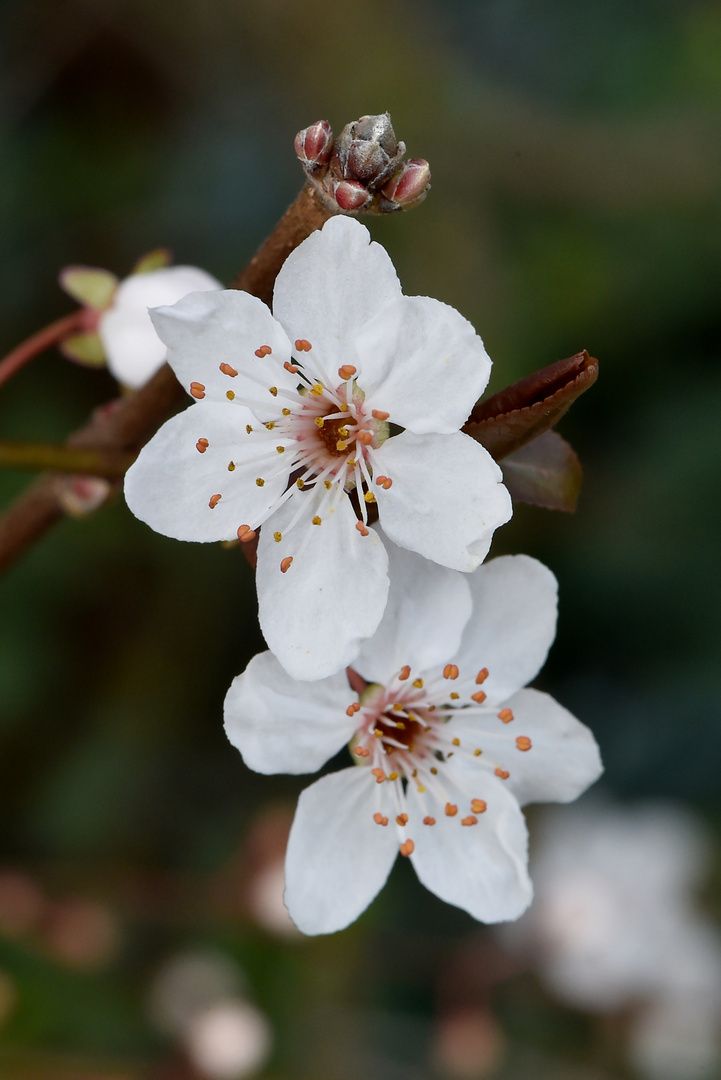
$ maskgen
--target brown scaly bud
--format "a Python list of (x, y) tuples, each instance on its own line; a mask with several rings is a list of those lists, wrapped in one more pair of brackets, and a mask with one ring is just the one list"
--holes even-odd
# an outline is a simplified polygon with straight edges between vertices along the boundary
[(296, 153), (303, 166), (311, 186), (327, 210), (349, 214), (366, 213), (387, 213), (411, 207), (422, 201), (430, 186), (430, 170), (427, 162), (416, 158), (404, 164), (405, 144), (396, 139), (389, 112), (377, 115), (366, 115), (346, 125), (334, 143), (330, 125), (324, 121), (319, 121), (298, 133), (295, 139)]
[(372, 192), (378, 190), (392, 174), (399, 164), (405, 152), (405, 144), (397, 141), (391, 122), (390, 113), (364, 116), (345, 126), (336, 143), (334, 159), (344, 179), (362, 182)]
[(304, 168), (313, 175), (325, 170), (333, 150), (333, 134), (330, 124), (326, 121), (318, 121), (296, 135), (294, 144), (296, 153)]
[(383, 186), (382, 191), (383, 196), (394, 204), (405, 208), (418, 203), (425, 197), (430, 187), (431, 172), (428, 162), (423, 159), (411, 159), (401, 167), (389, 181)]

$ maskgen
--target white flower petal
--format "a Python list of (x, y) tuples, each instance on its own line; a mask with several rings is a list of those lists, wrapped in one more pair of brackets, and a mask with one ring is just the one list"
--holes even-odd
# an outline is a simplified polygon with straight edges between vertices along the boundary
[(502, 483), (502, 471), (485, 449), (468, 436), (460, 432), (447, 435), (431, 434), (419, 435), (407, 431), (386, 441), (373, 455), (376, 474), (387, 475), (393, 482), (387, 490), (379, 486), (375, 488), (381, 525), (391, 540), (397, 544), (453, 569), (470, 572), (480, 565), (489, 550), (494, 530), (509, 519), (512, 513), (511, 498)]
[(473, 606), (473, 615), (466, 625), (459, 651), (454, 658), (460, 669), (460, 678), (456, 690), (463, 695), (478, 689), (473, 683), (477, 672), (485, 667), (490, 673), (482, 687), (491, 702), (502, 702), (533, 679), (542, 667), (555, 636), (557, 609), (557, 582), (551, 571), (536, 559), (523, 555), (495, 558), (484, 564), (469, 580)]
[[(280, 408), (279, 399), (271, 392), (270, 387), (295, 390), (298, 377), (284, 369), (283, 364), (291, 359), (291, 346), (283, 330), (260, 299), (235, 289), (209, 293), (192, 293), (171, 307), (156, 307), (150, 314), (158, 335), (168, 348), (168, 361), (185, 390), (189, 392), (191, 383), (201, 383), (207, 401), (225, 401), (229, 392), (240, 400), (258, 402), (260, 419), (278, 415)], [(255, 354), (264, 344), (272, 349), (270, 354), (259, 357)], [(221, 363), (238, 373), (234, 376), (221, 371)]]
[(355, 341), (359, 363), (358, 382), (375, 408), (388, 412), (393, 422), (416, 433), (436, 432), (449, 433), (458, 431), (467, 419), (473, 406), (487, 385), (492, 365), (482, 342), (471, 324), (455, 309), (437, 300), (426, 297), (401, 297), (380, 312), (358, 334)]
[[(472, 790), (468, 785), (470, 774), (459, 774), (453, 777), (450, 767), (443, 772), (443, 783), (448, 800), (459, 808), (454, 817), (446, 816), (444, 803), (417, 793), (413, 783), (408, 786), (409, 823), (406, 831), (416, 845), (411, 860), (421, 882), (438, 897), (466, 911), (480, 921), (493, 923), (517, 918), (530, 904), (532, 888), (527, 869), (527, 831), (523, 815), (514, 796), (494, 777), (479, 770), (472, 774)], [(478, 798), (487, 802), (486, 812), (475, 815), (478, 823), (466, 826), (460, 823), (471, 814), (470, 798)], [(422, 820), (428, 813), (435, 818), (435, 825), (423, 825)]]
[[(600, 777), (603, 770), (598, 746), (590, 730), (548, 694), (531, 689), (523, 689), (502, 703), (513, 713), (513, 720), (505, 726), (500, 720), (479, 720), (458, 710), (451, 721), (455, 735), (466, 745), (478, 745), (498, 755), (499, 763), (511, 773), (505, 784), (521, 805), (533, 802), (570, 802)], [(508, 737), (501, 750), (499, 741), (484, 740), (484, 734), (494, 722), (498, 733)], [(530, 739), (530, 749), (519, 750), (516, 743), (518, 736)]]
[(415, 679), (430, 667), (454, 658), (458, 650), (464, 627), (471, 614), (471, 596), (467, 577), (396, 546), (386, 539), (386, 548), (389, 558), (390, 589), (384, 615), (376, 632), (363, 643), (353, 666), (367, 681), (386, 684), (406, 665), (410, 665)]
[(307, 339), (332, 369), (355, 360), (355, 337), (363, 326), (381, 309), (400, 296), (401, 291), (394, 267), (386, 251), (378, 243), (371, 243), (369, 231), (354, 219), (338, 216), (332, 218), (291, 253), (281, 269), (275, 284), (273, 307), (274, 314), (286, 330), (291, 340)]
[[(357, 654), (360, 642), (374, 632), (382, 616), (388, 593), (388, 558), (383, 544), (374, 529), (364, 538), (355, 528), (356, 518), (348, 498), (344, 494), (333, 511), (321, 511), (321, 525), (311, 525), (311, 518), (321, 506), (314, 490), (293, 495), (268, 521), (261, 532), (258, 550), (257, 583), (260, 625), (269, 646), (292, 677), (302, 680), (326, 678), (351, 662)], [(288, 527), (298, 508), (298, 499), (306, 502), (308, 508), (303, 518), (288, 532)], [(281, 561), (290, 556), (293, 561), (286, 573), (280, 572)]]
[(345, 716), (344, 708), (357, 698), (350, 689), (345, 673), (311, 683), (299, 683), (288, 676), (271, 652), (255, 655), (243, 673), (234, 679), (225, 699), (225, 730), (230, 741), (241, 753), (247, 766), (261, 773), (305, 773), (317, 770), (349, 740), (355, 729), (355, 719)]
[(221, 283), (201, 269), (189, 266), (175, 266), (146, 273), (131, 275), (118, 286), (109, 309), (101, 314), (97, 330), (103, 344), (109, 370), (121, 384), (135, 388), (144, 384), (165, 362), (167, 349), (154, 330), (148, 311), (149, 307), (174, 303), (189, 293), (222, 289)]
[[(271, 478), (268, 472), (263, 487), (255, 483), (267, 467), (267, 462), (257, 465), (258, 445), (246, 432), (245, 423), (255, 419), (250, 412), (237, 404), (218, 404), (202, 402), (191, 406), (166, 422), (143, 449), (125, 477), (125, 497), (132, 512), (158, 532), (181, 540), (210, 541), (235, 539), (239, 525), (253, 523), (265, 514), (286, 487), (287, 473)], [(202, 454), (196, 447), (201, 438), (209, 440), (207, 448)], [(231, 462), (236, 466), (231, 472), (227, 467)], [(222, 496), (218, 501), (211, 499), (215, 494)]]
[(398, 851), (398, 834), (393, 824), (383, 827), (373, 820), (374, 811), (393, 819), (389, 784), (376, 784), (367, 767), (352, 767), (323, 777), (304, 791), (300, 797), (287, 848), (285, 903), (293, 920), (300, 930), (309, 935), (335, 932), (347, 926), (357, 918), (376, 896), (386, 881)]

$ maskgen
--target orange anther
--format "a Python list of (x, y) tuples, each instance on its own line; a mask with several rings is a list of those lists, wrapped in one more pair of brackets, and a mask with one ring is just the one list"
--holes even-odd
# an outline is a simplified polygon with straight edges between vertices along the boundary
[(289, 361), (286, 361), (283, 366), (289, 373), (295, 374), (299, 372), (299, 367), (290, 363)]
[(489, 673), (487, 668), (482, 668), (478, 673), (475, 680), (476, 684), (482, 684), (488, 677)]
[(231, 377), (235, 377), (238, 375), (238, 371), (230, 365), (226, 363), (220, 363), (219, 368), (222, 373)]
[(369, 756), (369, 750), (359, 745), (354, 747), (353, 751), (355, 755), (361, 757), (365, 757)]
[(500, 720), (505, 724), (513, 721), (514, 717), (512, 710), (509, 708), (503, 708), (497, 715)]
[(430, 816), (426, 816), (423, 820), (423, 824), (428, 826), (432, 826), (436, 823), (436, 819)]
[(205, 388), (204, 384), (195, 381), (190, 383), (190, 394), (197, 399), (203, 399), (205, 396)]
[(358, 432), (356, 437), (358, 441), (365, 445), (370, 445), (373, 441), (373, 435), (370, 431), (362, 430)]
[(369, 530), (362, 521), (357, 521), (355, 526), (362, 536), (366, 536), (369, 535)]
[(471, 695), (471, 699), (476, 702), (480, 704), (485, 701), (487, 696), (485, 692), (481, 690)]
[(357, 370), (355, 366), (349, 364), (345, 364), (338, 368), (338, 373), (339, 377), (343, 380), (348, 380), (355, 374)]
[(257, 533), (246, 524), (240, 525), (237, 530), (237, 535), (238, 539), (244, 542), (248, 542), (254, 538)]
[(509, 771), (504, 770), (497, 766), (494, 771), (495, 775), (504, 780), (508, 779), (510, 775)]
[(519, 751), (527, 751), (531, 749), (532, 745), (530, 738), (525, 736), (520, 736), (516, 738), (516, 746)]
[(404, 665), (401, 669), (398, 675), (398, 680), (404, 681), (408, 679), (411, 673), (411, 669), (409, 665)]
[(358, 702), (354, 702), (347, 708), (346, 713), (349, 717), (353, 716), (359, 711), (361, 706)]
[(478, 819), (473, 815), (468, 815), (461, 820), (461, 824), (464, 826), (470, 826), (478, 824)]
[(445, 812), (446, 816), (451, 817), (455, 816), (458, 812), (458, 806), (449, 802), (447, 802), (445, 806)]
[(286, 573), (290, 567), (293, 561), (293, 556), (287, 556), (281, 560), (280, 569), (282, 573)]
[(215, 494), (210, 497), (209, 504), (210, 509), (213, 509), (221, 499), (221, 494)]
[(388, 817), (383, 815), (379, 812), (375, 812), (373, 816), (373, 820), (379, 825), (384, 826), (388, 826)]
[(310, 342), (305, 339), (297, 339), (295, 342), (295, 346), (296, 350), (302, 352), (306, 351), (310, 351), (312, 347)]
[(407, 839), (404, 843), (400, 845), (400, 852), (405, 858), (411, 855), (415, 849), (414, 843), (411, 839)]
[(484, 813), (487, 808), (487, 804), (485, 800), (475, 798), (471, 800), (471, 810), (476, 814)]
[(386, 421), (389, 417), (389, 412), (374, 409), (372, 412), (372, 416), (376, 419), (380, 421)]
[(377, 767), (371, 770), (372, 774), (376, 777), (376, 781), (378, 784), (382, 783), (387, 779), (384, 771), (381, 768)]
[(209, 445), (208, 439), (204, 438), (200, 438), (196, 444), (196, 448), (200, 453), (204, 453), (207, 449)]
[(408, 816), (406, 813), (402, 813), (396, 816), (396, 820), (397, 824), (401, 826), (405, 826), (408, 821)]
[(260, 358), (261, 358), (272, 353), (272, 350), (270, 346), (266, 344), (261, 346), (255, 351), (255, 355)]
[(458, 678), (459, 674), (459, 670), (456, 664), (447, 664), (444, 668), (443, 673), (443, 677), (446, 679), (453, 680)]

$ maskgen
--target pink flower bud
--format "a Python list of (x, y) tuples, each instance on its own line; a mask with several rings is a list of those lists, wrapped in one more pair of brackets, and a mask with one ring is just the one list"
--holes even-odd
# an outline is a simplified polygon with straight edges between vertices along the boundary
[(303, 166), (311, 172), (317, 171), (329, 161), (333, 147), (333, 134), (330, 125), (327, 121), (318, 121), (296, 135), (294, 143), (296, 153)]
[(342, 180), (331, 184), (331, 194), (341, 210), (348, 211), (356, 211), (364, 207), (371, 197), (364, 185), (356, 181)]
[(423, 159), (410, 159), (383, 188), (382, 192), (385, 197), (399, 205), (403, 206), (416, 201), (424, 196), (430, 185), (431, 174), (428, 162)]

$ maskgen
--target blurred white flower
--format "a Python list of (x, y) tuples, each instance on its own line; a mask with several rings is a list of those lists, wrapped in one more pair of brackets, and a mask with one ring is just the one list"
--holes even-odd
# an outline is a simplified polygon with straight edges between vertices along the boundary
[(488, 923), (517, 917), (530, 902), (531, 886), (527, 872), (527, 832), (520, 805), (534, 801), (570, 801), (596, 779), (602, 768), (592, 733), (548, 695), (524, 687), (539, 671), (555, 633), (557, 585), (551, 571), (526, 556), (496, 558), (469, 576), (450, 571), (388, 544), (391, 582), (388, 606), (375, 636), (365, 642), (354, 666), (366, 690), (350, 689), (345, 673), (314, 683), (292, 681), (271, 653), (259, 654), (233, 683), (225, 700), (226, 731), (249, 765), (259, 771), (301, 773), (317, 769), (350, 739), (355, 766), (323, 777), (301, 794), (286, 856), (286, 905), (297, 926), (307, 934), (331, 933), (352, 923), (381, 889), (399, 852), (409, 857), (421, 881), (438, 896)]
[(489, 378), (491, 362), (471, 324), (451, 307), (431, 298), (404, 296), (388, 254), (355, 219), (335, 216), (303, 242), (286, 260), (275, 283), (273, 313), (257, 298), (240, 291), (195, 293), (175, 305), (154, 310), (153, 321), (168, 350), (169, 363), (196, 403), (166, 423), (142, 451), (126, 475), (125, 496), (134, 514), (162, 534), (191, 541), (251, 540), (262, 524), (258, 547), (257, 585), (260, 623), (267, 642), (292, 678), (313, 680), (331, 675), (353, 660), (361, 641), (376, 630), (385, 606), (388, 586), (386, 551), (377, 531), (368, 527), (373, 506), (389, 539), (453, 570), (472, 571), (485, 559), (495, 529), (511, 517), (511, 502), (498, 465), (480, 444), (460, 430)]
[(138, 263), (133, 273), (120, 282), (111, 272), (97, 268), (82, 266), (67, 266), (60, 274), (60, 286), (83, 306), (85, 329), (65, 339), (60, 346), (65, 355), (82, 364), (93, 366), (107, 365), (110, 372), (124, 387), (136, 388), (146, 383), (165, 362), (166, 348), (157, 335), (148, 313), (148, 308), (175, 303), (191, 292), (200, 292), (222, 289), (221, 283), (202, 269), (191, 266), (166, 266), (169, 254), (163, 250), (149, 254)]
[(234, 1080), (255, 1074), (265, 1065), (270, 1053), (272, 1040), (270, 1024), (265, 1016), (253, 1005), (238, 999), (229, 999), (220, 1002), (203, 1012), (197, 1014), (190, 1023), (184, 1037), (185, 1047), (196, 1069), (210, 1080)]
[(518, 923), (502, 930), (506, 943), (535, 955), (543, 978), (558, 997), (576, 1007), (598, 1013), (634, 1009), (629, 1046), (637, 1069), (652, 1080), (701, 1080), (714, 1074), (721, 1061), (721, 933), (698, 911), (694, 894), (708, 859), (708, 839), (702, 825), (686, 810), (673, 804), (642, 804), (625, 808), (590, 801), (571, 816), (561, 810), (547, 811), (538, 829), (530, 863), (537, 893), (532, 908)]

